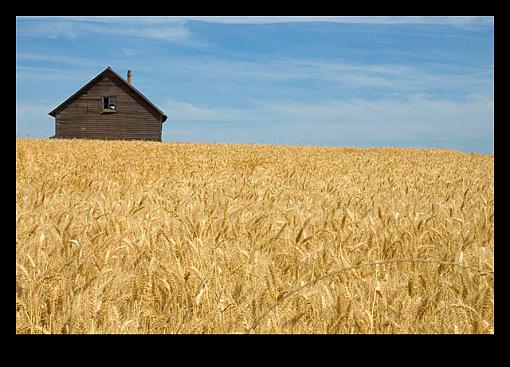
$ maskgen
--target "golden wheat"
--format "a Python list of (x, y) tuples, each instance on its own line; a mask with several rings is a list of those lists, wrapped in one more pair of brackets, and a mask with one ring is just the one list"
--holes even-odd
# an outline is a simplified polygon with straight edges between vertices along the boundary
[(18, 333), (494, 333), (494, 156), (435, 150), (295, 147), (260, 145), (200, 144), (69, 140), (16, 139), (16, 327)]

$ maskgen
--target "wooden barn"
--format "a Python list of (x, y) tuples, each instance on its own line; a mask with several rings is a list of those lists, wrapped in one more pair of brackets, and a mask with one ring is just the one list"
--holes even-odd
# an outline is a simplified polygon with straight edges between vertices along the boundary
[(109, 67), (108, 67), (69, 98), (48, 114), (55, 117), (55, 134), (53, 138), (117, 139), (124, 140), (148, 140), (161, 141), (162, 135), (162, 125), (168, 117), (131, 84), (131, 70), (127, 72), (127, 81)]

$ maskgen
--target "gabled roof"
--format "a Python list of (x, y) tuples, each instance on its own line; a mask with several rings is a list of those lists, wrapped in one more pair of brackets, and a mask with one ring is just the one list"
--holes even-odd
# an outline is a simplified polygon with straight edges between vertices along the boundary
[(55, 117), (55, 114), (59, 112), (85, 92), (106, 76), (110, 76), (119, 81), (124, 85), (130, 89), (127, 89), (135, 95), (141, 98), (147, 105), (147, 106), (158, 114), (162, 116), (162, 122), (165, 122), (167, 118), (166, 114), (164, 113), (140, 92), (129, 83), (117, 73), (109, 66), (105, 70), (98, 75), (88, 83), (49, 113), (49, 115)]

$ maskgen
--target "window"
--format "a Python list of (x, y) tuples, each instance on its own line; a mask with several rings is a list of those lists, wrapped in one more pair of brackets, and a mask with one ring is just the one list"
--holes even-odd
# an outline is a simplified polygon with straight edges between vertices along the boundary
[(106, 111), (115, 111), (117, 107), (117, 100), (115, 97), (111, 97), (109, 96), (107, 97), (103, 97), (103, 110)]

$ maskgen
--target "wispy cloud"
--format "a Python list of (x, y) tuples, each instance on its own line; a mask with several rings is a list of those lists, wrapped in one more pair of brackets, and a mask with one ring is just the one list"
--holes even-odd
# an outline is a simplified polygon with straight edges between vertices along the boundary
[(106, 35), (119, 35), (131, 37), (154, 39), (192, 46), (198, 46), (203, 45), (201, 41), (197, 40), (191, 32), (185, 27), (184, 22), (177, 20), (157, 21), (142, 17), (138, 18), (129, 17), (125, 18), (121, 17), (18, 17), (17, 28), (17, 33), (27, 37), (60, 38), (67, 38), (72, 40), (95, 33)]
[[(71, 81), (80, 80), (84, 83), (90, 80), (97, 74), (110, 65), (124, 65), (125, 61), (120, 54), (118, 58), (104, 58), (97, 55), (94, 57), (83, 57), (71, 56), (64, 54), (33, 52), (16, 52), (16, 79), (22, 78), (24, 81), (51, 80), (66, 80)], [(123, 51), (128, 57), (136, 54), (136, 51), (131, 49), (123, 49)]]
[[(87, 82), (92, 79), (90, 70), (63, 70), (56, 68), (42, 67), (17, 66), (16, 69), (16, 83), (39, 83), (58, 82), (68, 88), (67, 93), (71, 92), (73, 87), (76, 89)], [(72, 82), (72, 86), (68, 86), (66, 82)], [(25, 93), (25, 86), (20, 86)], [(100, 69), (94, 69), (99, 73)], [(46, 88), (48, 88), (47, 84)]]
[(465, 28), (493, 24), (495, 18), (491, 16), (141, 16), (137, 17), (131, 16), (93, 16), (73, 17), (61, 16), (59, 17), (18, 17), (22, 19), (57, 19), (61, 20), (84, 21), (98, 23), (104, 23), (143, 24), (158, 25), (168, 23), (181, 23), (187, 21), (198, 21), (215, 23), (234, 24), (263, 24), (286, 23), (304, 23), (319, 22), (340, 23), (363, 24), (415, 24), (448, 25)]
[[(488, 16), (172, 16), (164, 17), (156, 16), (152, 17), (142, 16), (138, 17), (128, 16), (124, 17), (120, 16), (75, 17), (61, 16), (59, 17), (18, 17), (17, 31), (29, 36), (49, 38), (66, 38), (74, 41), (78, 38), (91, 33), (106, 34), (161, 40), (194, 47), (208, 47), (209, 45), (192, 33), (185, 24), (191, 21), (237, 25), (247, 24), (256, 25), (283, 23), (328, 23), (382, 25), (400, 25), (404, 24), (450, 26), (466, 30), (473, 30), (493, 25), (495, 18)], [(426, 32), (419, 35), (427, 35)]]
[(92, 66), (97, 64), (97, 60), (95, 59), (80, 57), (65, 55), (36, 53), (30, 52), (20, 52), (16, 54), (16, 59), (22, 61), (30, 61), (47, 62), (60, 64), (64, 64), (76, 66)]
[[(492, 67), (459, 67), (459, 65), (449, 65), (433, 64), (412, 66), (396, 64), (358, 64), (343, 62), (333, 62), (304, 59), (275, 57), (269, 58), (258, 58), (252, 61), (241, 61), (202, 56), (198, 58), (172, 56), (171, 58), (156, 58), (157, 63), (146, 70), (158, 70), (162, 72), (170, 68), (184, 74), (189, 73), (203, 77), (236, 79), (235, 78), (266, 80), (325, 80), (349, 83), (351, 86), (397, 88), (404, 83), (419, 86), (434, 84), (461, 84), (465, 85), (467, 81), (483, 77), (485, 81), (492, 73)], [(54, 64), (64, 64), (79, 67), (94, 67), (110, 62), (123, 62), (119, 60), (78, 57), (59, 54), (49, 54), (29, 52), (18, 52), (15, 59), (20, 62), (31, 61), (48, 62)], [(122, 48), (122, 52), (128, 56), (138, 55), (139, 51), (129, 48)], [(143, 69), (143, 61), (133, 61), (134, 65)]]
[(252, 24), (275, 23), (327, 22), (336, 23), (367, 24), (417, 24), (448, 25), (465, 28), (468, 27), (476, 27), (482, 25), (488, 25), (493, 23), (493, 17), (473, 16), (197, 16), (193, 17), (179, 17), (176, 19), (201, 20), (199, 21), (226, 23), (231, 24)]
[[(230, 84), (246, 92), (261, 85), (270, 93), (286, 82), (298, 83), (305, 82), (315, 82), (314, 89), (320, 88), (321, 96), (328, 92), (336, 94), (341, 90), (346, 97), (360, 93), (377, 92), (383, 96), (390, 94), (419, 94), (454, 95), (457, 100), (472, 93), (489, 94), (492, 88), (492, 70), (490, 66), (465, 67), (457, 65), (426, 64), (422, 65), (378, 64), (360, 64), (291, 58), (261, 58), (250, 61), (228, 60), (209, 57), (197, 59), (172, 57), (174, 58), (157, 61), (155, 68), (160, 67), (159, 75), (170, 68), (174, 73), (189, 81), (198, 80), (207, 88), (216, 90), (219, 86)], [(294, 90), (286, 85), (286, 90)], [(312, 89), (308, 95), (313, 96)]]
[(141, 53), (137, 50), (132, 48), (128, 48), (124, 47), (123, 49), (122, 47), (122, 52), (127, 56), (133, 56), (138, 55)]
[(368, 136), (380, 138), (394, 137), (397, 130), (400, 137), (405, 132), (416, 137), (426, 134), (441, 136), (445, 134), (454, 134), (465, 137), (477, 137), (493, 128), (493, 100), (483, 97), (473, 96), (467, 101), (455, 101), (433, 100), (417, 95), (405, 100), (333, 100), (307, 103), (292, 101), (266, 102), (268, 101), (255, 102), (253, 106), (248, 108), (215, 107), (199, 106), (191, 103), (168, 99), (162, 103), (162, 108), (170, 113), (169, 123), (239, 123), (255, 123), (265, 126), (272, 124), (294, 125), (309, 129), (308, 133), (328, 136), (327, 131), (315, 131), (315, 125), (321, 126), (321, 130), (327, 125), (330, 129), (334, 129), (344, 137), (359, 138)]

